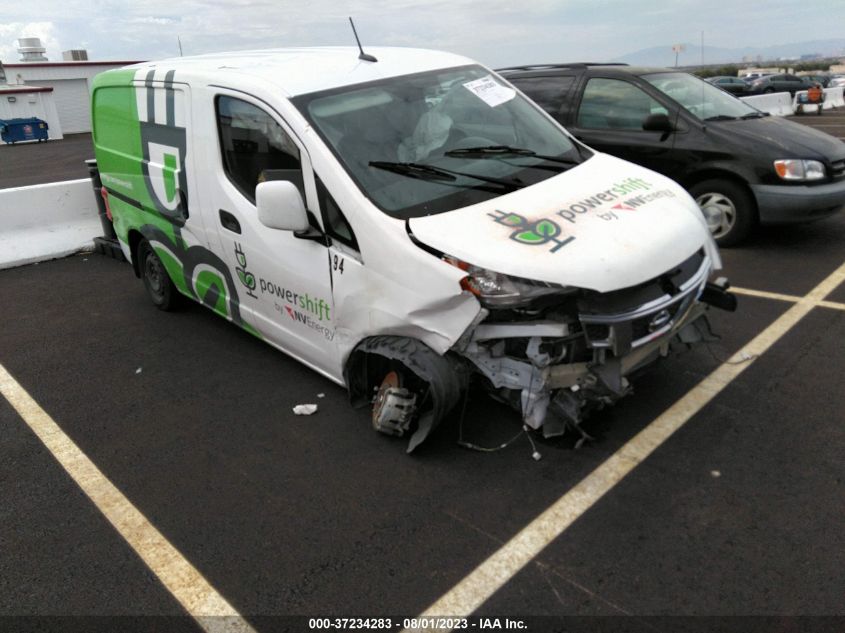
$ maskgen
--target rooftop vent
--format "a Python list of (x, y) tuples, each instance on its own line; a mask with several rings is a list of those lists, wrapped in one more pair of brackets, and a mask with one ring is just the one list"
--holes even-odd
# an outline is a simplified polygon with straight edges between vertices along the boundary
[(81, 49), (73, 49), (71, 50), (63, 51), (62, 55), (64, 61), (88, 61), (88, 55), (87, 50)]
[(20, 38), (18, 41), (18, 50), (21, 55), (20, 61), (25, 62), (36, 62), (49, 61), (45, 55), (46, 49), (42, 46), (40, 38)]

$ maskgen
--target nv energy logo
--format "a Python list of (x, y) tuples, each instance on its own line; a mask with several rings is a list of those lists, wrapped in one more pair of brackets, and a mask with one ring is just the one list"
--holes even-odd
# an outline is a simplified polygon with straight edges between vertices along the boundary
[(174, 87), (174, 70), (167, 71), (163, 77), (156, 78), (154, 68), (145, 74), (143, 87), (135, 88), (143, 156), (143, 171), (148, 191), (159, 213), (179, 227), (183, 226), (188, 216), (187, 186), (184, 168), (186, 153), (185, 106), (184, 93)]
[(487, 214), (497, 223), (514, 229), (509, 236), (510, 239), (523, 244), (537, 246), (552, 244), (550, 252), (554, 253), (567, 244), (575, 240), (575, 236), (562, 237), (562, 230), (556, 222), (544, 218), (531, 221), (516, 213), (496, 210), (495, 214)]

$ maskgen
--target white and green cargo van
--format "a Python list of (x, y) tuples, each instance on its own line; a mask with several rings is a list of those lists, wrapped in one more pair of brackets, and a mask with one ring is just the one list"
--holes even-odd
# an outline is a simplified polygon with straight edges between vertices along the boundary
[(371, 50), (377, 61), (349, 47), (230, 53), (145, 63), (98, 75), (93, 88), (93, 134), (98, 164), (120, 245), (158, 308), (171, 309), (183, 295), (195, 300), (348, 389), (354, 405), (372, 404), (373, 427), (385, 433), (410, 436), (411, 451), (460, 400), (474, 375), (520, 412), (526, 425), (551, 437), (575, 427), (593, 406), (612, 402), (630, 391), (629, 375), (668, 353), (672, 340), (700, 341), (706, 304), (731, 308), (734, 301), (723, 285), (707, 282), (721, 262), (700, 211), (685, 191), (668, 178), (585, 147), (497, 74), (469, 59), (435, 51), (389, 48)]

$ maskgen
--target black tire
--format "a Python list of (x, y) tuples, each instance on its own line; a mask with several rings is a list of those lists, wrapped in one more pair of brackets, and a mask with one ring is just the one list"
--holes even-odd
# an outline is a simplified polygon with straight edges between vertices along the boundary
[(154, 305), (161, 310), (166, 311), (174, 310), (181, 302), (181, 295), (173, 283), (163, 264), (148, 241), (144, 239), (138, 244), (137, 253), (139, 269), (147, 292)]
[(763, 90), (763, 94), (768, 94), (776, 92), (774, 91), (776, 90), (772, 87), (768, 87)]
[(690, 188), (689, 192), (701, 209), (715, 240), (720, 247), (729, 247), (737, 245), (746, 238), (757, 222), (757, 212), (755, 203), (749, 191), (743, 185), (729, 180), (711, 179), (697, 183)]

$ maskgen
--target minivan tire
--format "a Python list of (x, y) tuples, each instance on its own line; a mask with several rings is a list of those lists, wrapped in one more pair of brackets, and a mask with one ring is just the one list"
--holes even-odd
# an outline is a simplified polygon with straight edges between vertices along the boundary
[(748, 190), (740, 184), (728, 180), (718, 179), (711, 179), (697, 183), (690, 187), (689, 192), (701, 209), (715, 240), (720, 247), (730, 247), (738, 244), (746, 238), (756, 223), (757, 219), (755, 204)]
[(137, 253), (139, 269), (146, 289), (154, 305), (159, 309), (165, 311), (174, 310), (180, 303), (181, 295), (173, 283), (164, 265), (148, 241), (144, 239), (138, 245)]

